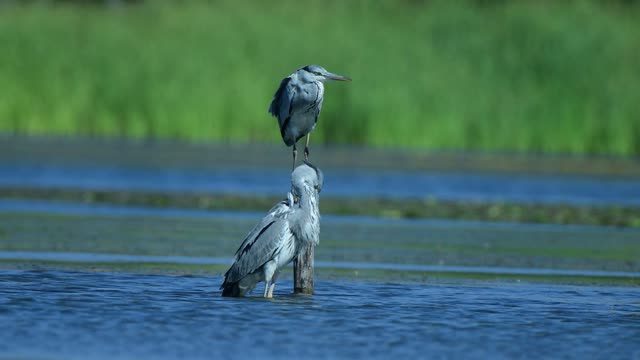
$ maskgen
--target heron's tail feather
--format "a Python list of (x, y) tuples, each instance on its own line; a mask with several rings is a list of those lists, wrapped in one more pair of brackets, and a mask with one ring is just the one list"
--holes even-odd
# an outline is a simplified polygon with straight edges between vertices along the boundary
[(246, 289), (241, 289), (239, 285), (239, 282), (235, 282), (231, 283), (226, 281), (222, 284), (221, 288), (222, 290), (222, 296), (225, 297), (237, 297), (244, 296), (246, 292)]
[(219, 289), (222, 289), (222, 296), (229, 297), (240, 297), (244, 296), (249, 293), (255, 288), (256, 284), (261, 281), (261, 274), (256, 273), (252, 273), (237, 281), (232, 282), (225, 278), (225, 280)]

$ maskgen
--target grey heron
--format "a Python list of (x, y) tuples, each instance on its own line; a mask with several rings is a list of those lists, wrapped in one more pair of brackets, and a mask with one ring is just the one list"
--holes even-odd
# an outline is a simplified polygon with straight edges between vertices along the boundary
[(247, 293), (252, 291), (259, 282), (264, 281), (265, 285), (263, 296), (271, 298), (280, 269), (292, 261), (307, 244), (317, 245), (319, 241), (320, 224), (319, 201), (319, 196), (323, 183), (323, 175), (320, 169), (306, 162), (292, 172), (291, 180), (292, 186), (287, 198), (274, 206), (268, 213), (249, 233), (236, 252), (232, 266), (225, 274), (224, 282), (220, 287), (223, 291), (221, 296), (243, 296)]
[(324, 82), (328, 80), (352, 81), (347, 77), (331, 73), (319, 65), (308, 65), (301, 68), (282, 80), (269, 107), (269, 113), (273, 116), (277, 117), (282, 138), (287, 146), (293, 146), (293, 166), (294, 168), (297, 156), (296, 142), (306, 134), (306, 143), (304, 151), (305, 158), (308, 162), (309, 152), (309, 143), (310, 133), (315, 127), (322, 107), (324, 90)]

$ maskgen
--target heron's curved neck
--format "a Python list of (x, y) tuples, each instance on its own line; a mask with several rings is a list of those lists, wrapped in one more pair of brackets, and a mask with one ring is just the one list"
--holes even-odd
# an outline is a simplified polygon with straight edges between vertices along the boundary
[(319, 241), (319, 227), (320, 215), (318, 206), (319, 204), (319, 199), (315, 194), (315, 189), (305, 189), (301, 195), (300, 193), (299, 203), (300, 209), (298, 222), (295, 222), (299, 225), (299, 229), (295, 229), (303, 240), (317, 244)]
[(316, 197), (314, 194), (315, 191), (311, 188), (305, 188), (303, 192), (300, 195), (299, 200), (300, 206), (304, 208), (306, 210), (310, 210), (317, 209), (318, 205), (318, 201)]

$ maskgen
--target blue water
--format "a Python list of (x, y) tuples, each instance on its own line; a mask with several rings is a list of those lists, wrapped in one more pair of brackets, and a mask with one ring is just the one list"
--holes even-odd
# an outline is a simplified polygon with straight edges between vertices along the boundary
[[(633, 279), (640, 278), (640, 272), (564, 269), (528, 268), (473, 266), (438, 265), (401, 264), (395, 263), (360, 262), (338, 261), (314, 261), (314, 268), (319, 269), (326, 268), (330, 269), (367, 270), (380, 270), (429, 273), (455, 273), (466, 274), (540, 276), (555, 277), (563, 276), (596, 278), (600, 277)], [(230, 265), (230, 258), (179, 256), (132, 255), (124, 254), (100, 254), (90, 253), (0, 251), (0, 260), (27, 262), (48, 262), (92, 264), (96, 266), (102, 264), (141, 264), (146, 263), (163, 264), (216, 265)]]
[[(541, 175), (530, 175), (474, 173), (382, 171), (325, 169), (325, 185), (322, 195), (338, 197), (366, 197), (423, 198), (432, 197), (444, 200), (524, 202), (533, 203), (563, 203), (583, 205), (617, 205), (640, 206), (640, 182), (635, 179)], [(289, 173), (280, 169), (252, 168), (219, 168), (214, 171), (170, 168), (136, 168), (102, 165), (101, 166), (21, 163), (0, 163), (0, 186), (13, 186), (43, 188), (65, 188), (97, 190), (176, 192), (243, 193), (267, 195), (283, 195), (288, 191)]]
[(236, 359), (329, 358), (372, 359), (407, 358), (452, 358), (481, 359), (522, 358), (526, 359), (563, 358), (640, 359), (640, 288), (478, 282), (442, 283), (429, 284), (335, 281), (317, 281), (315, 296), (292, 296), (288, 292), (292, 285), (285, 281), (276, 289), (276, 299), (245, 298), (237, 299), (221, 298), (217, 287), (222, 280), (218, 277), (145, 275), (113, 273), (0, 270), (0, 358), (90, 359), (202, 359), (225, 358)]
[[(323, 214), (321, 243), (316, 250), (316, 295), (291, 296), (292, 283), (284, 275), (272, 300), (257, 298), (229, 299), (220, 297), (221, 276), (150, 275), (144, 264), (188, 264), (192, 267), (228, 264), (239, 243), (264, 212), (245, 213), (188, 209), (165, 209), (28, 200), (0, 199), (0, 312), (0, 359), (320, 359), (324, 358), (377, 359), (463, 358), (467, 359), (558, 358), (640, 359), (640, 288), (636, 286), (572, 286), (560, 284), (564, 276), (601, 281), (614, 276), (621, 285), (639, 277), (637, 230), (597, 227), (485, 223), (461, 221), (380, 219)], [(202, 170), (197, 162), (183, 167), (179, 159), (166, 166), (163, 155), (152, 149), (131, 163), (127, 151), (105, 160), (89, 143), (84, 151), (55, 152), (55, 148), (37, 148), (29, 157), (0, 154), (0, 187), (176, 192), (236, 193), (284, 196), (289, 187), (289, 169), (266, 167), (210, 166)], [(640, 206), (640, 182), (635, 179), (484, 173), (350, 170), (327, 168), (323, 196), (417, 198)], [(483, 275), (486, 281), (432, 275), (442, 273)], [(117, 269), (113, 262), (134, 273), (90, 271), (91, 267)], [(543, 276), (546, 284), (526, 282), (527, 276)], [(61, 271), (70, 268), (86, 270), (77, 272)]]

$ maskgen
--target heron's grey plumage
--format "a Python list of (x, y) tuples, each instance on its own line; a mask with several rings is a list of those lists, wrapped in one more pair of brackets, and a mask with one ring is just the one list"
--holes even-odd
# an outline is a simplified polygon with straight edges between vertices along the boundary
[(265, 285), (264, 297), (271, 297), (280, 268), (292, 261), (306, 244), (311, 243), (315, 245), (319, 243), (320, 219), (318, 204), (323, 178), (322, 172), (314, 166), (305, 162), (294, 170), (292, 174), (292, 187), (286, 199), (275, 205), (268, 213), (249, 233), (235, 254), (234, 263), (225, 274), (225, 279), (221, 287), (223, 296), (242, 296), (252, 291), (259, 282), (264, 281)]
[(287, 146), (293, 146), (294, 168), (297, 154), (296, 143), (300, 138), (307, 136), (305, 151), (305, 160), (308, 160), (309, 133), (314, 130), (323, 104), (324, 86), (323, 82), (329, 80), (351, 81), (348, 77), (334, 74), (317, 65), (309, 65), (299, 69), (281, 81), (280, 85), (274, 96), (269, 108), (269, 113), (278, 119), (281, 136)]

